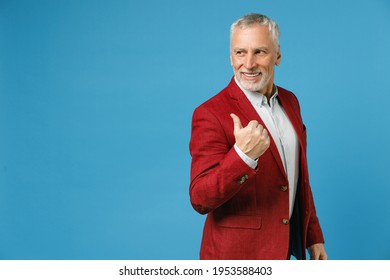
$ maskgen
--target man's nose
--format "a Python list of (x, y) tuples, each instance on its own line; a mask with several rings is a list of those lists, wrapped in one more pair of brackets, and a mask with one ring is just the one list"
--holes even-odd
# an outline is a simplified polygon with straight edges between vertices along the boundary
[(245, 62), (245, 67), (246, 69), (250, 69), (254, 68), (256, 64), (254, 55), (252, 54), (247, 54)]

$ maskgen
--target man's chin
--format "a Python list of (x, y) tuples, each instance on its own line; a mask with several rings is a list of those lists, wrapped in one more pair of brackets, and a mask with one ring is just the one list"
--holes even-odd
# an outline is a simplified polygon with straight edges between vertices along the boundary
[(241, 80), (241, 86), (245, 89), (249, 91), (255, 92), (260, 91), (263, 87), (261, 83), (261, 82), (254, 83), (248, 82), (242, 82)]

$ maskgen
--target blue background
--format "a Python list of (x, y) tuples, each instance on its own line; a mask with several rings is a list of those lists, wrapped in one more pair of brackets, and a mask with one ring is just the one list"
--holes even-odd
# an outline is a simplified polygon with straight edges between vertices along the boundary
[(274, 18), (281, 27), (282, 64), (276, 69), (276, 83), (295, 92), (299, 98), (308, 132), (308, 154), (312, 186), (318, 213), (325, 235), (328, 254), (331, 259), (390, 259), (390, 234), (389, 133), (390, 79), (387, 67), (390, 61), (390, 2), (385, 0), (342, 1), (338, 0), (320, 1), (305, 0), (291, 1), (174, 0), (170, 1), (48, 1), (14, 1), (0, 0), (0, 259), (197, 259), (204, 219), (191, 208), (188, 194), (190, 159), (188, 148), (192, 112), (194, 108), (226, 86), (232, 75), (229, 59), (229, 29), (232, 22), (248, 12), (260, 12)]

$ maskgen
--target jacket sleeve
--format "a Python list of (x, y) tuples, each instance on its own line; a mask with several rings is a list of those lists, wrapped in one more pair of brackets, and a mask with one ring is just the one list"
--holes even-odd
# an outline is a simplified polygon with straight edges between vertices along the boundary
[[(190, 152), (192, 157), (191, 168), (190, 197), (191, 203), (195, 210), (202, 214), (205, 214), (217, 208), (226, 202), (239, 192), (241, 188), (245, 187), (245, 182), (255, 175), (256, 171), (248, 166), (239, 156), (234, 148), (233, 121), (231, 121), (231, 127), (226, 125), (224, 127), (220, 120), (208, 109), (204, 106), (200, 106), (194, 112), (192, 122), (192, 130), (190, 144)], [(230, 116), (226, 116), (225, 121), (229, 120)]]
[[(313, 202), (312, 206), (311, 213), (311, 214), (309, 218), (309, 222), (307, 232), (307, 238), (306, 242), (308, 248), (309, 247), (314, 244), (321, 243), (325, 243), (321, 227), (316, 212)], [(310, 192), (310, 196), (312, 201), (313, 201), (313, 199), (311, 191)]]
[(306, 189), (307, 189), (306, 198), (305, 198), (308, 211), (310, 213), (308, 223), (307, 232), (307, 236), (306, 240), (307, 248), (314, 244), (320, 243), (324, 243), (324, 239), (322, 231), (319, 220), (317, 216), (314, 200), (311, 188), (309, 181), (309, 175), (307, 161), (307, 149), (306, 142), (307, 144), (306, 128), (307, 127), (303, 126), (304, 134), (305, 151), (304, 164), (305, 181)]

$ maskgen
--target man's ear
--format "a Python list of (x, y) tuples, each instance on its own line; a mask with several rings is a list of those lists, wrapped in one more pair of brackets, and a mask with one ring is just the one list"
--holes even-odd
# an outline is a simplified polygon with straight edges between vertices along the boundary
[(282, 56), (281, 54), (280, 47), (279, 45), (278, 50), (276, 56), (276, 60), (275, 65), (278, 66), (279, 66), (281, 61)]

